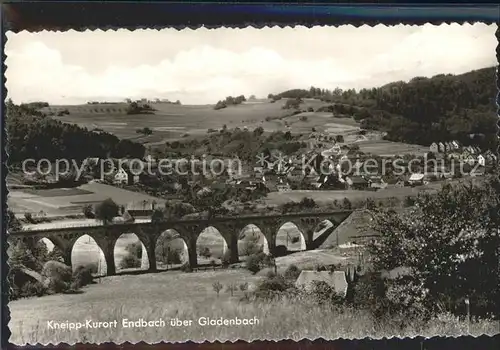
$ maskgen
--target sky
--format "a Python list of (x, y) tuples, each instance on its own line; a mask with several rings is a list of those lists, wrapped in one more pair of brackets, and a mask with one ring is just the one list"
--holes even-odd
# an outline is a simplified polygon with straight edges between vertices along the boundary
[(316, 87), (332, 89), (367, 88), (379, 86), (395, 81), (406, 81), (416, 76), (431, 76), (439, 74), (457, 74), (496, 65), (496, 25), (477, 24), (452, 24), (413, 26), (342, 26), (337, 28), (328, 26), (284, 28), (276, 27), (257, 29), (250, 27), (243, 29), (222, 28), (212, 29), (185, 29), (96, 31), (38, 32), (7, 33), (6, 52), (6, 71), (8, 95), (15, 103), (38, 101), (45, 101), (51, 104), (80, 104), (89, 101), (122, 101), (126, 98), (160, 98), (174, 101), (178, 99), (184, 104), (212, 104), (231, 95), (266, 97), (270, 93), (278, 93), (288, 89)]

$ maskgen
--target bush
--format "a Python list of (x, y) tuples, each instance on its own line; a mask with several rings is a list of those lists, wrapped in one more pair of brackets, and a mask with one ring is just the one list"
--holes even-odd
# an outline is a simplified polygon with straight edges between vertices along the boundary
[(251, 272), (255, 274), (261, 270), (265, 264), (266, 256), (267, 255), (262, 252), (258, 252), (260, 253), (253, 254), (248, 256), (246, 260), (246, 268)]
[(344, 298), (340, 295), (336, 293), (335, 289), (323, 281), (313, 281), (313, 288), (311, 293), (316, 302), (321, 305), (336, 306), (340, 306), (344, 304)]
[(54, 261), (49, 261), (44, 264), (41, 275), (49, 279), (48, 288), (52, 293), (58, 293), (65, 292), (69, 290), (72, 279), (72, 272), (70, 267), (60, 262)]
[(275, 247), (275, 251), (274, 255), (277, 257), (279, 257), (287, 255), (288, 251), (287, 247), (284, 245), (279, 245)]
[(181, 267), (181, 271), (186, 272), (192, 272), (193, 270), (189, 263), (190, 262), (188, 262), (184, 263)]
[(301, 272), (301, 271), (297, 266), (292, 264), (286, 270), (283, 275), (286, 279), (296, 281), (299, 276)]
[(345, 197), (343, 201), (342, 206), (344, 209), (348, 209), (348, 210), (352, 209), (352, 205), (351, 201), (347, 198)]
[(68, 282), (70, 282), (72, 277), (72, 272), (71, 268), (63, 263), (56, 261), (48, 261), (44, 264), (41, 275), (48, 278), (53, 278)]
[(48, 288), (38, 281), (34, 280), (32, 281), (28, 281), (22, 285), (19, 292), (18, 297), (22, 297), (41, 296), (47, 294), (48, 290)]
[(218, 281), (217, 281), (212, 284), (213, 290), (217, 293), (217, 297), (219, 297), (219, 294), (222, 289), (223, 289), (223, 285)]
[(182, 263), (181, 254), (179, 250), (177, 249), (169, 249), (167, 253), (166, 259), (166, 263), (169, 264), (180, 264)]
[(260, 282), (257, 287), (255, 293), (256, 297), (266, 299), (273, 298), (278, 296), (285, 291), (293, 286), (290, 282), (281, 275), (276, 275), (272, 274), (274, 275), (268, 277)]
[(223, 101), (218, 101), (216, 105), (214, 106), (214, 110), (219, 110), (227, 107), (227, 104)]
[(142, 243), (140, 242), (135, 242), (127, 245), (125, 249), (128, 253), (128, 254), (133, 256), (137, 258), (137, 259), (141, 259), (142, 257)]
[(97, 265), (91, 264), (89, 265), (84, 266), (82, 265), (77, 267), (73, 273), (73, 277), (72, 278), (74, 283), (74, 287), (77, 289), (83, 286), (93, 283), (93, 273), (97, 273)]
[(308, 117), (306, 116), (301, 116), (300, 115), (299, 120), (303, 122), (307, 122), (308, 121)]
[(35, 223), (35, 221), (34, 221), (32, 213), (28, 212), (27, 211), (24, 215), (25, 219), (30, 223)]
[(410, 196), (406, 196), (404, 202), (404, 206), (406, 207), (410, 207), (414, 205), (416, 201), (415, 202), (415, 198)]
[(120, 263), (120, 267), (123, 269), (132, 268), (140, 268), (141, 266), (141, 260), (135, 256), (130, 254), (128, 254), (124, 257), (123, 257)]
[(262, 252), (262, 246), (261, 246), (254, 241), (253, 240), (250, 240), (246, 241), (244, 246), (242, 247), (241, 254), (245, 256), (248, 256)]
[(209, 248), (208, 247), (204, 247), (202, 248), (201, 249), (199, 254), (201, 257), (210, 258), (212, 255)]

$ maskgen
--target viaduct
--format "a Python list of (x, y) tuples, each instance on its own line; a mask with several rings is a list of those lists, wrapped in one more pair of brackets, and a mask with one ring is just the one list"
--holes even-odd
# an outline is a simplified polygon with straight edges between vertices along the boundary
[[(156, 243), (159, 236), (167, 230), (173, 230), (177, 232), (179, 238), (183, 239), (187, 247), (189, 263), (192, 268), (198, 266), (197, 259), (196, 243), (199, 235), (208, 227), (214, 227), (219, 231), (227, 245), (230, 256), (230, 262), (235, 263), (239, 261), (238, 246), (238, 239), (243, 229), (250, 224), (257, 226), (265, 237), (264, 243), (268, 246), (265, 250), (271, 253), (276, 252), (276, 237), (279, 229), (286, 223), (294, 223), (301, 233), (301, 242), (304, 250), (315, 249), (321, 245), (332, 231), (351, 214), (351, 210), (338, 210), (340, 211), (296, 213), (278, 215), (226, 217), (217, 217), (210, 219), (200, 219), (178, 220), (162, 222), (101, 224), (81, 227), (68, 227), (45, 229), (26, 229), (9, 233), (8, 239), (12, 245), (20, 240), (25, 242), (47, 238), (62, 252), (66, 264), (71, 266), (71, 254), (73, 246), (78, 238), (86, 234), (93, 238), (104, 254), (106, 262), (108, 276), (116, 274), (116, 269), (114, 257), (114, 248), (117, 240), (123, 233), (134, 233), (145, 246), (149, 262), (149, 271), (157, 271), (155, 252)], [(314, 239), (314, 234), (319, 224), (328, 219), (334, 226), (327, 230)]]

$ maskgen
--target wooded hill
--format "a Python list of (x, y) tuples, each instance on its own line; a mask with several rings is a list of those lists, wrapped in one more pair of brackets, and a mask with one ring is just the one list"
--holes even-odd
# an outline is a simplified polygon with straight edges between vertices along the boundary
[(461, 75), (441, 74), (431, 78), (417, 77), (408, 82), (394, 82), (378, 88), (343, 91), (339, 89), (331, 90), (312, 87), (308, 90), (298, 89), (290, 90), (271, 96), (286, 98), (315, 98), (334, 103), (332, 107), (333, 113), (344, 113), (352, 115), (366, 129), (386, 131), (388, 140), (428, 145), (436, 141), (458, 140), (465, 144), (477, 144), (486, 149), (496, 149), (497, 141), (496, 133), (497, 113), (496, 99), (497, 89), (495, 67), (472, 71)]

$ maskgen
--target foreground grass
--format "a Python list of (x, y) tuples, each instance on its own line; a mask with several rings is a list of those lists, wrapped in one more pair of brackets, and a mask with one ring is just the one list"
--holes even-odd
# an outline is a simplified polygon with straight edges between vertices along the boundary
[[(109, 341), (119, 343), (127, 341), (134, 343), (141, 341), (152, 343), (163, 341), (172, 342), (191, 340), (196, 342), (211, 341), (270, 339), (290, 338), (296, 340), (304, 338), (314, 339), (320, 337), (324, 339), (405, 336), (429, 336), (444, 335), (448, 336), (494, 334), (498, 332), (499, 322), (487, 321), (469, 324), (449, 315), (443, 315), (424, 324), (417, 320), (402, 328), (398, 324), (399, 320), (374, 321), (367, 313), (354, 310), (336, 311), (313, 304), (307, 300), (282, 300), (271, 302), (242, 302), (243, 292), (237, 290), (232, 297), (224, 288), (218, 296), (212, 289), (213, 281), (219, 281), (225, 286), (231, 283), (240, 284), (248, 281), (251, 290), (261, 278), (240, 270), (220, 270), (186, 274), (174, 272), (135, 276), (117, 276), (103, 279), (102, 283), (86, 287), (83, 294), (67, 295), (55, 295), (10, 302), (11, 318), (9, 325), (12, 335), (10, 341), (16, 344), (35, 344), (88, 342), (97, 343)], [(59, 322), (84, 322), (88, 319), (95, 321), (118, 321), (119, 327), (106, 329), (54, 330), (48, 328), (47, 321), (53, 320)], [(202, 326), (197, 323), (197, 319), (204, 316), (214, 318), (250, 318), (257, 317), (260, 324), (253, 326)], [(168, 325), (160, 328), (123, 328), (119, 325), (124, 318), (135, 320), (142, 318), (148, 321), (163, 318)], [(191, 327), (173, 327), (168, 324), (171, 318), (194, 321)]]

